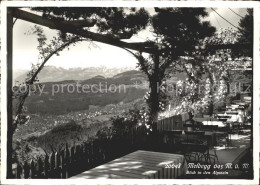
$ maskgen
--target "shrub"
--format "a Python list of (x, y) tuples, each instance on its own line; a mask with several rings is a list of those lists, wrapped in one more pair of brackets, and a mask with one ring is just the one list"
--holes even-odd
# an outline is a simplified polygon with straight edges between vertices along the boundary
[(122, 136), (126, 133), (132, 128), (137, 125), (138, 121), (139, 120), (141, 119), (140, 112), (140, 110), (136, 109), (132, 109), (125, 113), (120, 116), (115, 117), (111, 119), (112, 123), (112, 126), (113, 134), (118, 136)]
[(65, 124), (59, 125), (55, 127), (45, 134), (38, 137), (38, 143), (41, 148), (47, 152), (56, 151), (60, 150), (63, 147), (67, 144), (70, 146), (71, 146), (75, 143), (81, 140), (81, 136), (82, 126), (77, 124), (76, 123), (76, 122), (72, 120)]

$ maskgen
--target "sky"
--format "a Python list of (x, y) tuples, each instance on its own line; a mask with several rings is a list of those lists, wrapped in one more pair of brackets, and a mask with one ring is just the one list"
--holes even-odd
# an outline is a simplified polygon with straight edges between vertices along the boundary
[[(114, 67), (119, 68), (126, 67), (135, 68), (137, 61), (131, 54), (124, 50), (120, 48), (113, 46), (96, 42), (92, 44), (88, 42), (83, 42), (69, 48), (71, 49), (60, 52), (60, 56), (54, 56), (48, 61), (46, 65), (50, 65), (58, 67), (62, 67), (66, 69), (80, 67), (95, 67), (104, 66), (113, 68)], [(26, 34), (34, 24), (26, 22), (21, 20), (17, 20), (14, 26), (13, 35), (14, 33), (13, 46), (13, 69), (30, 69), (32, 63), (37, 63), (38, 59), (37, 40), (36, 36)], [(228, 28), (232, 26), (220, 17), (213, 11), (211, 9), (207, 9), (209, 16), (205, 20), (209, 21), (214, 26), (219, 30), (222, 28)], [(229, 21), (234, 25), (237, 26), (240, 19), (240, 17), (227, 8), (215, 8), (215, 10)], [(151, 38), (151, 33), (147, 30), (143, 30), (138, 35), (134, 35), (128, 42), (144, 42), (147, 38)], [(56, 31), (45, 27), (46, 34), (48, 38), (52, 38), (56, 33)], [(246, 15), (246, 9), (242, 9), (232, 8), (232, 10), (242, 16)], [(149, 10), (150, 14), (154, 11)]]

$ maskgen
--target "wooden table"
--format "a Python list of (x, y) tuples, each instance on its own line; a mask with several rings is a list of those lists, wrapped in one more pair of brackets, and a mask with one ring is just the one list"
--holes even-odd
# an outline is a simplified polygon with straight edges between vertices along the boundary
[[(179, 135), (174, 134), (173, 131), (165, 131), (164, 134), (165, 132), (165, 137), (164, 141), (168, 140), (172, 140), (173, 138), (173, 141), (169, 141), (172, 142), (173, 145), (175, 142), (174, 140), (176, 139), (187, 139), (187, 137), (192, 138), (193, 136), (195, 140), (196, 138), (196, 136), (186, 135), (183, 130), (183, 133)], [(207, 140), (207, 145), (211, 146), (215, 146), (217, 144), (216, 137), (216, 132), (206, 131), (204, 132), (206, 133), (202, 136), (200, 136), (201, 138), (205, 138), (206, 142)]]
[(187, 164), (185, 159), (183, 155), (172, 154), (166, 153), (154, 152), (139, 150), (132, 153), (97, 167), (90, 170), (84, 172), (78, 175), (71, 177), (73, 179), (151, 179), (149, 178), (156, 179), (175, 179), (181, 176), (186, 174), (187, 170)]
[(219, 119), (215, 118), (203, 118), (199, 117), (195, 117), (192, 119), (196, 122), (210, 121), (216, 121)]
[(217, 125), (219, 127), (226, 127), (226, 124), (221, 121), (203, 121), (202, 124), (205, 125)]

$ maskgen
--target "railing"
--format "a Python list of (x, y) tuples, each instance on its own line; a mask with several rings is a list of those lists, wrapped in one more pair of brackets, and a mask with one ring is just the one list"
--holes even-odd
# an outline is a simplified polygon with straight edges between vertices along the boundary
[(22, 164), (17, 164), (17, 167), (13, 171), (14, 178), (18, 179), (23, 178), (28, 179), (26, 178), (38, 179), (51, 178), (55, 179), (64, 178), (68, 178), (72, 176), (102, 164), (106, 162), (122, 156), (141, 148), (146, 144), (147, 139), (147, 135), (146, 128), (142, 126), (131, 128), (127, 133), (124, 134), (124, 138), (98, 139), (89, 142), (85, 142), (79, 145), (74, 146), (70, 148), (68, 146), (63, 150), (54, 153), (54, 152), (49, 155), (46, 154), (43, 158), (40, 157), (36, 160), (32, 160), (28, 163), (27, 161)]
[(164, 119), (158, 121), (157, 126), (158, 131), (161, 132), (159, 131), (176, 130), (183, 130), (183, 124), (188, 123), (186, 122), (190, 121), (190, 118), (188, 114), (189, 113), (185, 113), (181, 115), (176, 115), (168, 118), (164, 118)]

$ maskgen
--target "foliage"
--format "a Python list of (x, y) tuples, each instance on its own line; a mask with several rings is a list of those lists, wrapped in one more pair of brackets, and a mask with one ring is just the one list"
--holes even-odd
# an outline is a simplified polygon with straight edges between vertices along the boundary
[(43, 17), (47, 17), (53, 19), (61, 21), (84, 20), (90, 19), (95, 21), (99, 33), (106, 33), (115, 35), (119, 35), (121, 34), (125, 35), (130, 36), (145, 28), (148, 22), (149, 15), (147, 11), (142, 8), (138, 9), (134, 8), (108, 7), (50, 7), (39, 7), (35, 8), (31, 8), (33, 10), (42, 12)]
[[(241, 43), (248, 43), (252, 45), (253, 45), (253, 33), (254, 28), (253, 23), (253, 9), (247, 9), (247, 14), (240, 20), (239, 25), (239, 30), (241, 34), (241, 38), (240, 36), (239, 41)], [(247, 56), (251, 57), (253, 56), (253, 52), (252, 48), (248, 50), (246, 50), (243, 54)]]
[[(212, 27), (209, 22), (205, 21), (201, 21), (201, 18), (205, 17), (208, 15), (204, 8), (167, 8), (163, 9), (159, 8), (154, 9), (159, 13), (152, 17), (152, 23), (154, 32), (162, 45), (160, 51), (167, 64), (171, 60), (176, 60), (180, 56), (186, 56), (194, 50), (196, 46), (198, 46), (199, 42), (206, 37), (211, 36), (215, 31), (215, 27)], [(165, 63), (161, 65), (166, 65)]]
[(56, 126), (49, 131), (42, 135), (37, 138), (37, 142), (40, 147), (45, 151), (49, 153), (50, 152), (54, 152), (58, 151), (63, 148), (64, 148), (66, 144), (73, 145), (73, 142), (80, 141), (81, 139), (81, 134), (80, 134), (82, 130), (83, 129), (81, 125), (79, 125), (74, 121), (72, 120), (64, 124)]
[(122, 114), (111, 118), (112, 124), (112, 126), (110, 127), (105, 127), (99, 130), (96, 135), (99, 139), (118, 138), (122, 138), (122, 140), (125, 136), (125, 134), (129, 133), (131, 129), (137, 126), (146, 125), (148, 129), (149, 127), (150, 126), (146, 124), (145, 117), (144, 107), (140, 108), (142, 109), (140, 111), (137, 107), (133, 107), (135, 108), (128, 110), (130, 111), (125, 112)]
[[(197, 111), (202, 112), (207, 112), (211, 115), (214, 109), (213, 104), (217, 110), (218, 109), (218, 105), (227, 103), (227, 99), (230, 99), (230, 85), (232, 81), (230, 70), (239, 68), (238, 62), (246, 60), (246, 58), (239, 58), (237, 54), (237, 50), (233, 51), (232, 49), (219, 49), (212, 51), (202, 51), (197, 53), (193, 53), (192, 57), (183, 61), (185, 63), (190, 65), (189, 70), (185, 69), (189, 77), (184, 81), (179, 81), (177, 85), (179, 96), (182, 100), (180, 105), (175, 108), (177, 112), (191, 112), (193, 113)], [(237, 31), (230, 29), (222, 30), (210, 37), (204, 39), (203, 44), (206, 48), (212, 45), (233, 44), (237, 44), (241, 38), (241, 34)], [(204, 58), (200, 57), (204, 55)]]
[(119, 116), (117, 116), (113, 118), (111, 118), (112, 122), (112, 124), (113, 134), (117, 136), (123, 136), (125, 132), (126, 133), (130, 131), (129, 130), (135, 126), (137, 126), (137, 124), (141, 117), (140, 112), (140, 110), (136, 109), (130, 109), (129, 111)]
[(106, 127), (108, 126), (104, 127), (97, 131), (96, 136), (95, 134), (96, 138), (98, 138), (100, 140), (104, 140), (111, 139), (113, 136), (113, 131), (111, 127)]

